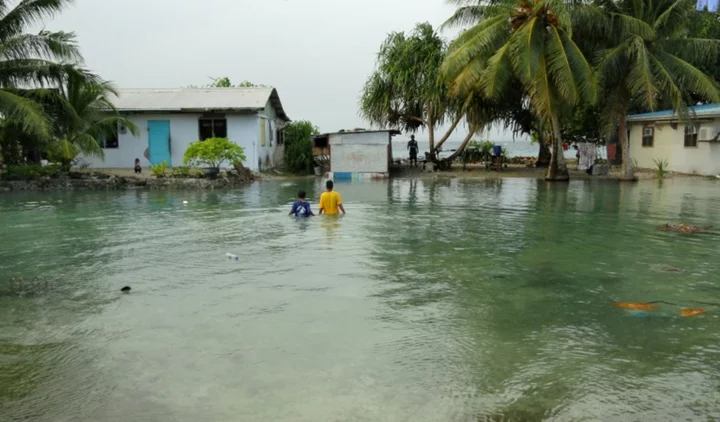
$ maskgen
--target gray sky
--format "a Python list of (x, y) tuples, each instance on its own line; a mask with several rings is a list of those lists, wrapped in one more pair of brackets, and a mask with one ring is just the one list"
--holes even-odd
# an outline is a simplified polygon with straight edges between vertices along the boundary
[[(368, 126), (358, 115), (358, 97), (364, 82), (373, 69), (377, 50), (389, 32), (410, 30), (418, 22), (428, 21), (437, 27), (453, 12), (453, 7), (440, 0), (110, 0), (76, 0), (76, 4), (45, 26), (49, 29), (71, 31), (76, 33), (88, 67), (123, 88), (158, 88), (208, 84), (211, 77), (229, 76), (234, 84), (247, 80), (276, 87), (288, 115), (294, 120), (310, 120), (324, 132)], [(457, 130), (453, 137), (461, 139), (464, 134)]]

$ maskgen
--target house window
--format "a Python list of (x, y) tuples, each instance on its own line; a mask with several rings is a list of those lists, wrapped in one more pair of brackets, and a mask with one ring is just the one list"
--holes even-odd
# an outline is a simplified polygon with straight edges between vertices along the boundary
[(117, 128), (115, 129), (112, 134), (103, 136), (100, 137), (100, 144), (101, 148), (106, 149), (115, 149), (119, 148), (119, 138)]
[(654, 141), (654, 128), (652, 127), (644, 127), (643, 129), (642, 144), (643, 147), (653, 147)]
[(276, 132), (277, 145), (281, 145), (284, 144), (284, 133), (281, 129), (277, 129)]
[(203, 141), (209, 138), (217, 137), (222, 138), (227, 138), (227, 124), (226, 119), (209, 119), (199, 119), (199, 139)]
[(698, 125), (690, 124), (685, 124), (684, 147), (698, 147), (698, 133), (699, 129)]

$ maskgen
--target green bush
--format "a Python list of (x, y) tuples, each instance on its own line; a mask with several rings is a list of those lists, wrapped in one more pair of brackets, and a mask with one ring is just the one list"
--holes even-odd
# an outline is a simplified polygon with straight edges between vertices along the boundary
[(184, 165), (199, 166), (204, 165), (211, 168), (219, 168), (224, 162), (228, 162), (232, 164), (245, 161), (246, 159), (243, 148), (226, 138), (210, 138), (203, 141), (198, 141), (191, 143), (185, 152), (184, 157)]
[(173, 177), (180, 178), (190, 178), (199, 176), (202, 173), (197, 169), (193, 168), (189, 166), (179, 166), (177, 167), (173, 167), (171, 171)]
[(294, 173), (308, 174), (312, 173), (314, 164), (312, 136), (319, 133), (318, 128), (314, 126), (308, 121), (298, 121), (289, 124), (283, 129), (285, 142), (284, 159), (284, 164), (287, 170)]
[(62, 168), (58, 165), (53, 164), (44, 166), (33, 164), (28, 165), (9, 165), (6, 172), (3, 176), (4, 179), (9, 180), (30, 180), (42, 177), (58, 177)]
[(164, 162), (156, 164), (150, 166), (151, 172), (157, 177), (163, 177), (166, 175), (168, 166), (167, 161), (162, 161)]

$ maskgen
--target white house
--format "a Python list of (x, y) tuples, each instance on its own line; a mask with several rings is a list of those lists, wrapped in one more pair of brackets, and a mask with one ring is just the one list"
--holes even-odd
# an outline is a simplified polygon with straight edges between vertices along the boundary
[(630, 156), (639, 168), (655, 168), (655, 160), (660, 161), (666, 160), (670, 171), (689, 174), (712, 175), (720, 174), (720, 104), (708, 104), (694, 107), (689, 113), (688, 120), (669, 110), (628, 116)]
[(115, 107), (137, 127), (138, 133), (135, 137), (126, 127), (119, 127), (117, 136), (103, 141), (104, 159), (96, 157), (81, 157), (94, 168), (133, 168), (135, 158), (140, 159), (143, 166), (167, 161), (169, 166), (183, 166), (183, 157), (186, 149), (191, 142), (212, 137), (226, 137), (244, 148), (247, 159), (245, 166), (253, 170), (266, 169), (281, 165), (283, 154), (282, 135), (281, 130), (289, 120), (284, 111), (277, 92), (274, 88), (180, 88), (176, 89), (121, 89), (118, 96), (110, 98)]

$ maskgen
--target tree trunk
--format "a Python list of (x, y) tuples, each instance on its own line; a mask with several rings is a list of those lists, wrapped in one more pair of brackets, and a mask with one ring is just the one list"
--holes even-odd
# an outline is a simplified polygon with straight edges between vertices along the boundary
[(446, 160), (451, 161), (457, 158), (465, 149), (469, 143), (475, 133), (475, 131), (471, 129), (461, 144), (457, 149), (457, 150)]
[(427, 125), (429, 141), (429, 147), (430, 151), (429, 152), (431, 161), (435, 162), (436, 158), (434, 142), (434, 126), (433, 122), (432, 109), (430, 104), (427, 104)]
[(551, 123), (553, 132), (552, 147), (552, 155), (546, 176), (546, 181), (569, 181), (569, 175), (565, 161), (563, 152), (560, 126), (559, 119), (556, 113), (551, 116)]
[(536, 163), (536, 168), (545, 168), (549, 167), (552, 155), (551, 149), (549, 144), (543, 140), (544, 136), (542, 136), (538, 143), (539, 143), (539, 148), (538, 157)]
[(435, 150), (440, 150), (440, 149), (444, 143), (445, 143), (462, 119), (462, 115), (456, 119), (448, 130), (435, 147)]
[(625, 114), (622, 115), (619, 120), (618, 127), (618, 135), (622, 153), (621, 154), (622, 161), (621, 166), (621, 180), (627, 180), (629, 181), (636, 180), (633, 169), (632, 160), (630, 156), (629, 140), (627, 134), (627, 126)]
[(542, 119), (538, 119), (538, 142), (539, 146), (538, 157), (536, 163), (536, 168), (546, 168), (549, 166), (552, 154), (550, 149), (550, 145), (546, 141), (544, 127)]

